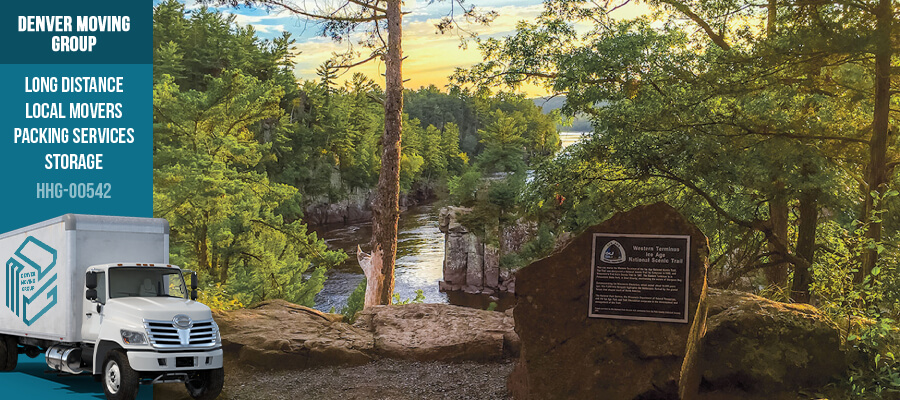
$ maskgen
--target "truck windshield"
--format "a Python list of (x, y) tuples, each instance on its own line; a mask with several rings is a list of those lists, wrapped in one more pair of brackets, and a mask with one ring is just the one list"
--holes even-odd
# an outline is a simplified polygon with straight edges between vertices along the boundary
[(130, 297), (169, 297), (186, 298), (186, 287), (180, 270), (172, 268), (134, 267), (117, 267), (109, 269), (109, 298)]

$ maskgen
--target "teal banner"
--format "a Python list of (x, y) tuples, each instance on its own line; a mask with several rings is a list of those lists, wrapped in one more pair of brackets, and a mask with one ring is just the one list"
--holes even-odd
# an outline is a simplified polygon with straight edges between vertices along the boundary
[[(49, 0), (9, 3), (0, 17), (0, 32), (3, 36), (3, 56), (0, 60), (0, 175), (0, 190), (4, 211), (0, 223), (0, 234), (68, 213), (152, 217), (152, 1), (95, 0), (88, 2)], [(29, 238), (9, 261), (5, 272), (20, 284), (4, 289), (4, 304), (28, 325), (40, 319), (46, 310), (55, 305), (57, 288), (53, 271), (53, 264), (35, 264), (32, 260), (42, 252), (52, 254), (49, 260), (55, 260), (55, 250)], [(32, 359), (21, 353), (16, 370), (0, 373), (2, 399), (104, 399), (103, 386), (86, 373), (75, 375), (49, 373), (43, 353)], [(141, 386), (138, 399), (153, 399), (152, 386)]]
[(45, 2), (18, 2), (0, 18), (0, 32), (6, 33), (6, 56), (0, 62), (0, 91), (5, 94), (0, 100), (0, 132), (4, 133), (0, 149), (3, 201), (7, 211), (0, 221), (0, 232), (5, 232), (68, 213), (152, 217), (152, 3), (112, 1), (75, 2), (56, 0)]

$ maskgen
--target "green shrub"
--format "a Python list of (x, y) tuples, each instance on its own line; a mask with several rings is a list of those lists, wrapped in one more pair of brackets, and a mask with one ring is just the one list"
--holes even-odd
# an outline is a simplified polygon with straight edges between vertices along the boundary
[(356, 314), (364, 308), (364, 300), (367, 283), (366, 279), (363, 279), (354, 290), (348, 298), (345, 306), (339, 312), (344, 316), (344, 320), (350, 323), (355, 322)]

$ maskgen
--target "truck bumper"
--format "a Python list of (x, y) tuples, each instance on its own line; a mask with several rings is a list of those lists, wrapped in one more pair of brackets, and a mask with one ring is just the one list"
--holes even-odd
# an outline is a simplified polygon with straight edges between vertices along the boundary
[(162, 353), (150, 351), (128, 351), (127, 355), (130, 366), (136, 371), (141, 372), (176, 372), (198, 370), (218, 369), (223, 367), (223, 349), (204, 352)]

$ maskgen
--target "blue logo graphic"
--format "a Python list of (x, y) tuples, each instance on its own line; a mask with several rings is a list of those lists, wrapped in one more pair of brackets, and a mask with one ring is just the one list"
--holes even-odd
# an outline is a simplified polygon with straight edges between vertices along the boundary
[(58, 298), (56, 282), (57, 274), (51, 272), (57, 263), (57, 250), (29, 235), (6, 264), (6, 307), (22, 319), (25, 324), (30, 326), (56, 305)]
[(625, 251), (622, 245), (616, 240), (612, 240), (605, 245), (602, 250), (601, 255), (601, 261), (611, 264), (618, 264), (623, 262), (626, 260), (626, 256)]

